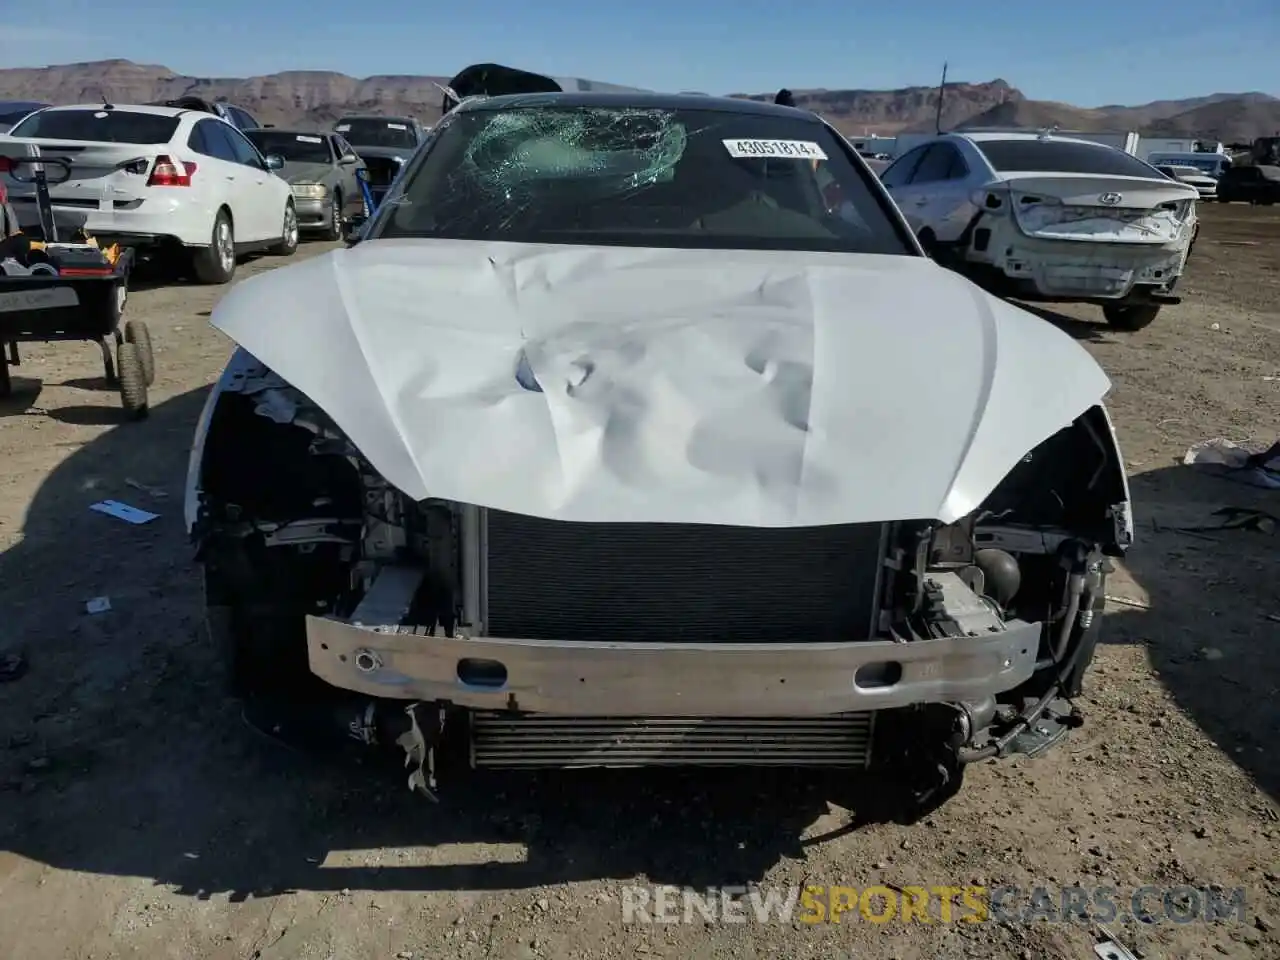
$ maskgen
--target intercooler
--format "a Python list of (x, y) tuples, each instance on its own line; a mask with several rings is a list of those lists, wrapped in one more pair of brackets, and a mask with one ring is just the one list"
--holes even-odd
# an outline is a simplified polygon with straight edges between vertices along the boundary
[(471, 715), (471, 759), (473, 767), (514, 769), (665, 766), (734, 767), (780, 766), (801, 768), (828, 767), (862, 769), (869, 764), (874, 713), (818, 718), (586, 718), (512, 714), (500, 712), (476, 712)]
[(487, 513), (487, 594), (486, 633), (496, 637), (574, 641), (663, 642), (812, 642), (868, 640), (873, 630), (887, 529), (882, 523), (798, 528), (749, 528), (707, 525), (560, 522), (491, 510)]

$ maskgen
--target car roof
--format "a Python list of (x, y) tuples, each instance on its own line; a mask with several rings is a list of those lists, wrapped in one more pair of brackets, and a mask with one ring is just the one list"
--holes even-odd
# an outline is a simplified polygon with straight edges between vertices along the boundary
[(568, 107), (709, 111), (805, 120), (821, 125), (821, 120), (811, 112), (767, 102), (727, 97), (714, 97), (697, 94), (680, 94), (617, 92), (546, 92), (465, 99), (455, 110), (462, 111)]
[(393, 115), (353, 113), (341, 115), (335, 123), (339, 123), (354, 120), (380, 120), (394, 122), (416, 122), (416, 118), (405, 115)]
[(137, 104), (105, 104), (101, 102), (94, 103), (56, 106), (46, 108), (44, 112), (81, 111), (117, 111), (173, 117), (179, 116), (185, 113), (192, 112), (184, 108)]
[(963, 131), (956, 131), (943, 136), (952, 136), (966, 139), (978, 144), (985, 142), (1008, 141), (1041, 141), (1057, 143), (1077, 144), (1105, 149), (1119, 149), (1109, 145), (1090, 140), (1072, 137), (1053, 135), (1046, 135), (1035, 132), (1002, 132), (988, 131), (967, 133)]
[(261, 133), (266, 134), (280, 134), (306, 136), (321, 137), (340, 136), (331, 130), (319, 130), (304, 128), (292, 128), (271, 126), (242, 131), (247, 134)]

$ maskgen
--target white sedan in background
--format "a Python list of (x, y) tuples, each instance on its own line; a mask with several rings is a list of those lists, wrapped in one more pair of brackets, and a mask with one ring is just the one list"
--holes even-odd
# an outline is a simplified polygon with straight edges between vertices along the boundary
[(1156, 169), (1163, 174), (1173, 179), (1196, 188), (1201, 199), (1207, 201), (1216, 200), (1217, 194), (1217, 180), (1200, 168), (1188, 165), (1166, 164), (1156, 164)]
[(1137, 330), (1153, 322), (1162, 305), (1180, 302), (1173, 290), (1184, 269), (1197, 230), (1196, 187), (1172, 180), (1124, 151), (1089, 141), (1031, 133), (944, 134), (901, 155), (880, 177), (921, 242), (938, 261), (962, 273), (994, 293), (1029, 301), (1095, 303), (1101, 305), (1107, 322), (1118, 329)]
[[(203, 111), (160, 106), (96, 104), (42, 108), (19, 122), (3, 139), (38, 147), (40, 156), (66, 161), (67, 169), (50, 163), (46, 172), (55, 179), (70, 171), (65, 180), (49, 187), (55, 219), (61, 228), (79, 227), (99, 240), (152, 251), (181, 250), (197, 281), (222, 285), (233, 279), (238, 255), (263, 249), (288, 257), (298, 246), (298, 223), (291, 187), (273, 172), (284, 164), (280, 157), (264, 157), (241, 132), (225, 120)], [(0, 172), (21, 224), (37, 224), (34, 190), (26, 170)]]

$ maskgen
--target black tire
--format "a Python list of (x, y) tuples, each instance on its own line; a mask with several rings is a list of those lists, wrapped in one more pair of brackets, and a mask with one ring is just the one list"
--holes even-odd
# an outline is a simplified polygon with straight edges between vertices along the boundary
[(198, 248), (192, 252), (191, 265), (195, 279), (201, 284), (210, 285), (220, 285), (228, 283), (234, 277), (236, 266), (234, 228), (229, 212), (225, 209), (220, 209), (216, 215), (211, 234), (210, 245), (205, 248)]
[(286, 204), (282, 225), (282, 236), (279, 242), (270, 248), (270, 253), (275, 256), (291, 256), (297, 251), (299, 243), (299, 230), (296, 211), (291, 199)]
[(144, 372), (146, 385), (150, 387), (154, 384), (155, 370), (154, 353), (149, 329), (144, 321), (126, 321), (124, 332), (124, 338), (126, 343), (132, 343), (138, 347), (138, 351)]
[(149, 411), (146, 379), (138, 345), (127, 341), (118, 344), (116, 362), (119, 379), (119, 387), (122, 405), (130, 419), (139, 420), (145, 418)]
[(343, 199), (340, 192), (335, 191), (332, 196), (330, 207), (330, 222), (323, 236), (326, 241), (336, 241), (342, 238), (342, 221)]
[(1155, 319), (1161, 308), (1159, 304), (1115, 304), (1103, 306), (1104, 317), (1109, 325), (1116, 329), (1130, 332), (1140, 330), (1150, 325)]

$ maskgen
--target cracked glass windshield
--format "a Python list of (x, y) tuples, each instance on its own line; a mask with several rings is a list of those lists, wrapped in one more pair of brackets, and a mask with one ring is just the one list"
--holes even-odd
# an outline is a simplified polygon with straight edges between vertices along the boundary
[(663, 247), (773, 249), (908, 254), (906, 242), (870, 191), (865, 178), (825, 127), (799, 119), (700, 109), (540, 106), (499, 110), (475, 109), (458, 112), (440, 125), (436, 145), (413, 172), (378, 236)]

